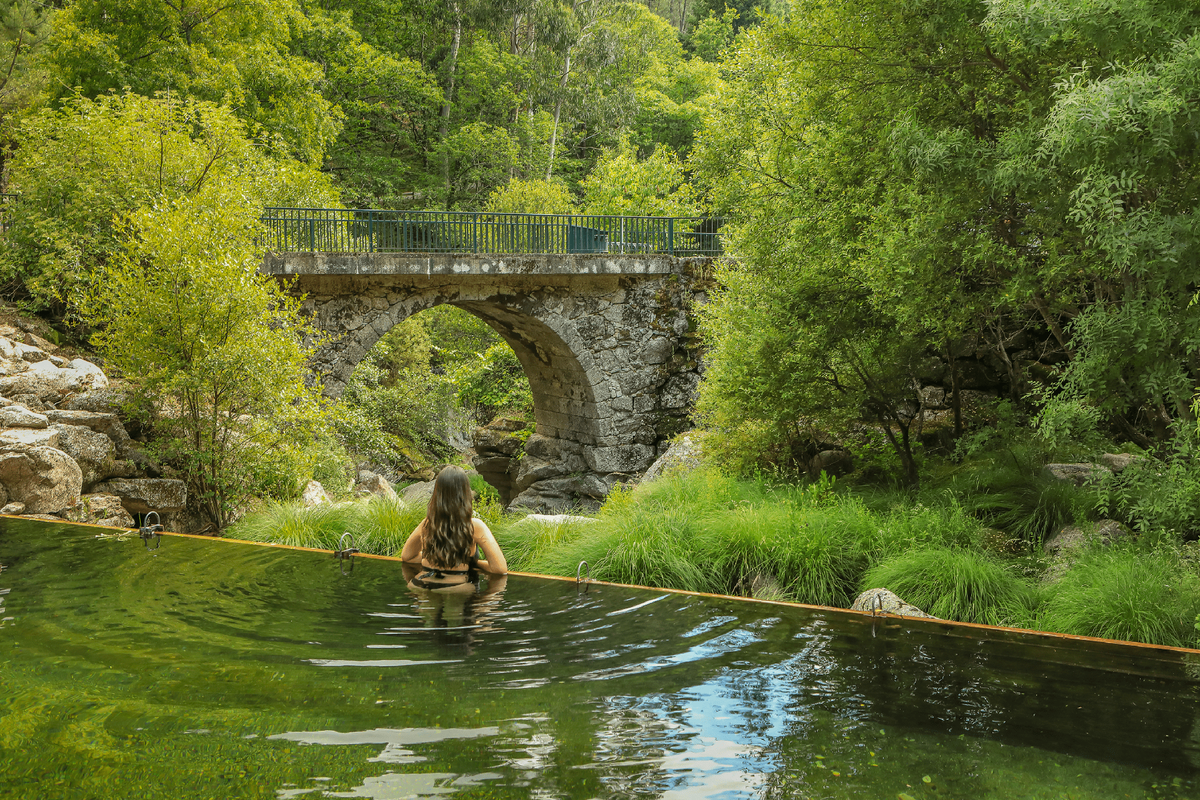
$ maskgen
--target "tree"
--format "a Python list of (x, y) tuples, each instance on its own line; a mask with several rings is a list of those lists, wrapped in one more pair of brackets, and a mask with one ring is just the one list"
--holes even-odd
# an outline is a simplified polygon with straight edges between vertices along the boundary
[(561, 181), (531, 180), (514, 179), (507, 184), (494, 190), (488, 198), (485, 207), (487, 211), (503, 213), (546, 214), (572, 214), (578, 212), (568, 188)]
[(245, 126), (229, 109), (202, 102), (125, 94), (103, 96), (94, 100), (76, 96), (59, 109), (45, 109), (25, 120), (18, 133), (19, 147), (11, 165), (10, 184), (23, 198), (7, 215), (7, 232), (0, 245), (0, 271), (11, 295), (30, 299), (36, 304), (65, 314), (81, 305), (93, 289), (97, 272), (127, 247), (128, 228), (122, 223), (137, 210), (200, 194), (215, 185), (234, 181), (261, 205), (330, 205), (337, 201), (327, 178), (301, 162), (277, 156), (247, 135)]
[(297, 0), (255, 0), (233, 3), (222, 0), (72, 0), (57, 14), (47, 63), (62, 97), (75, 92), (94, 98), (109, 92), (130, 91), (149, 96), (170, 92), (176, 97), (228, 104), (244, 120), (264, 129), (287, 155), (318, 166), (340, 130), (342, 113), (321, 93), (322, 71), (319, 65), (290, 51), (295, 41), (308, 33), (313, 23)]
[(624, 140), (619, 147), (606, 153), (583, 183), (585, 212), (589, 214), (662, 216), (679, 217), (695, 216), (701, 213), (703, 204), (686, 176), (682, 165), (675, 153), (666, 147), (659, 147), (648, 158), (639, 160), (628, 140)]
[(128, 220), (127, 250), (108, 264), (89, 316), (100, 328), (94, 340), (114, 366), (130, 379), (153, 431), (151, 453), (177, 469), (189, 489), (189, 504), (219, 530), (232, 523), (259, 467), (273, 461), (274, 451), (311, 439), (319, 419), (319, 385), (306, 385), (307, 363), (315, 340), (299, 312), (299, 303), (270, 277), (258, 274), (262, 253), (255, 247), (257, 208), (234, 182), (219, 182), (195, 194), (137, 210)]

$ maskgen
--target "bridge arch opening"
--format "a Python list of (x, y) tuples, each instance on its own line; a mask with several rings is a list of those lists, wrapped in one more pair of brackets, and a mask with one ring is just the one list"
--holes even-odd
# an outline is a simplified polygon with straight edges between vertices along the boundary
[[(391, 347), (404, 346), (408, 339), (389, 335), (398, 327), (438, 307), (450, 306), (483, 322), (513, 351), (529, 385), (536, 436), (528, 440), (533, 457), (523, 464), (494, 456), (476, 461), (480, 472), (497, 490), (506, 504), (534, 480), (548, 475), (587, 469), (581, 449), (596, 443), (598, 415), (594, 393), (583, 363), (564, 338), (548, 324), (518, 309), (512, 298), (488, 299), (449, 299), (437, 296), (417, 299), (380, 315), (380, 319), (360, 330), (340, 360), (346, 384), (354, 370), (370, 356), (380, 357), (375, 346), (385, 339)], [(487, 342), (473, 342), (468, 347), (486, 346)]]

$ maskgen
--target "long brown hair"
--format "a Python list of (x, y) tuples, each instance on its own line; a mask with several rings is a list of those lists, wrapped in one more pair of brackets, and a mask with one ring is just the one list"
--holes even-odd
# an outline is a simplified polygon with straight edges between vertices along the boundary
[(427, 507), (427, 514), (422, 536), (422, 546), (423, 558), (432, 566), (450, 568), (469, 561), (474, 554), (474, 544), (472, 514), (472, 491), (468, 477), (461, 468), (450, 466), (442, 470), (435, 480), (433, 492)]

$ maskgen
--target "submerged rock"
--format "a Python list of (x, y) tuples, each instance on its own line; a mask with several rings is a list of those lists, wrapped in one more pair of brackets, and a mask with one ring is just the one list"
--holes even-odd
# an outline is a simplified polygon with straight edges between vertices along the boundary
[(852, 610), (862, 611), (870, 613), (877, 610), (882, 613), (892, 614), (909, 617), (935, 619), (937, 618), (908, 603), (886, 588), (877, 588), (867, 590), (859, 595), (851, 606)]

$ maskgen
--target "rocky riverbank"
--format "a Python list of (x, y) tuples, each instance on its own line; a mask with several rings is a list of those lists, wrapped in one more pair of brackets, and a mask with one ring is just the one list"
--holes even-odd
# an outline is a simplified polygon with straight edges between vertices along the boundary
[(177, 528), (188, 497), (184, 483), (163, 474), (128, 433), (120, 415), (124, 392), (112, 385), (102, 369), (90, 361), (61, 353), (59, 347), (33, 332), (12, 325), (0, 324), (0, 514), (133, 528), (136, 516), (157, 510), (166, 526)]

